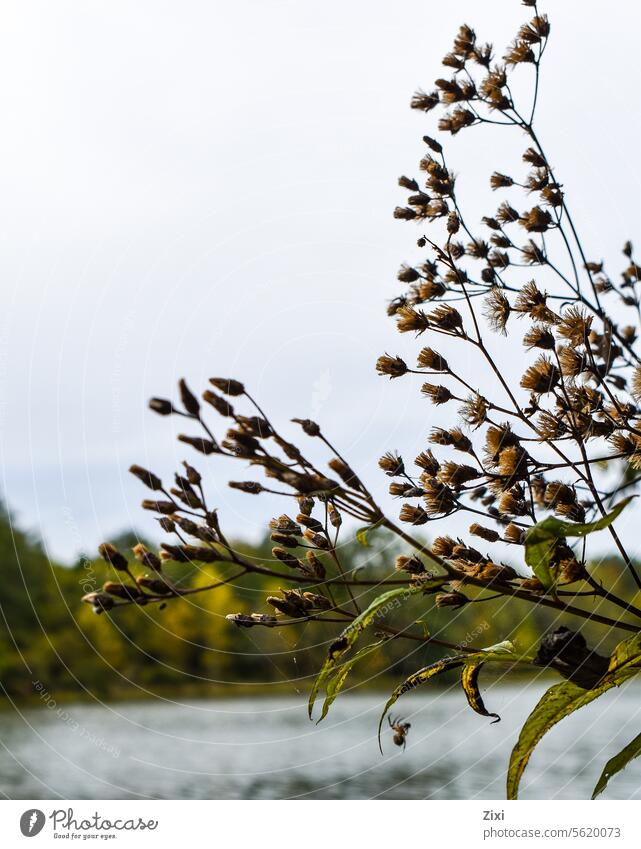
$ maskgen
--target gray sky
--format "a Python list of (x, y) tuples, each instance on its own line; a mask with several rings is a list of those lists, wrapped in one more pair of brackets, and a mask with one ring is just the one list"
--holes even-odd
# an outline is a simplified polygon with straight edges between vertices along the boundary
[[(0, 54), (0, 275), (3, 297), (0, 319), (0, 488), (22, 523), (41, 530), (53, 556), (67, 559), (130, 525), (150, 533), (155, 524), (138, 507), (143, 488), (125, 472), (134, 461), (167, 475), (188, 454), (172, 439), (173, 425), (145, 410), (149, 395), (170, 395), (181, 375), (199, 390), (212, 374), (241, 378), (280, 423), (295, 415), (314, 417), (380, 493), (388, 482), (375, 467), (378, 455), (397, 447), (413, 457), (437, 417), (411, 381), (388, 382), (374, 374), (374, 360), (385, 350), (414, 357), (419, 345), (397, 335), (384, 304), (399, 291), (394, 275), (401, 261), (416, 259), (416, 227), (392, 220), (392, 209), (404, 197), (395, 182), (400, 173), (414, 175), (434, 119), (410, 111), (408, 101), (416, 86), (430, 87), (459, 23), (466, 21), (501, 51), (530, 11), (514, 0), (451, 3), (300, 0), (45, 2), (4, 1)], [(554, 0), (543, 7), (552, 20), (552, 38), (544, 60), (540, 129), (594, 259), (618, 257), (623, 239), (639, 235), (639, 5)], [(517, 161), (524, 146), (516, 131), (494, 135), (474, 128), (449, 144), (449, 159), (473, 198), (470, 221), (494, 211), (486, 182), (489, 171)], [(229, 492), (225, 481), (250, 476), (222, 460), (207, 463), (209, 484), (231, 534), (256, 536), (279, 505)]]

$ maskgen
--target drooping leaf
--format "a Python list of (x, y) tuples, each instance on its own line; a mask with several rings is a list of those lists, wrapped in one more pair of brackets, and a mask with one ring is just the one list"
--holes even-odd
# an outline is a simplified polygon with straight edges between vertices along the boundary
[(525, 535), (525, 560), (546, 589), (552, 588), (555, 583), (555, 577), (551, 564), (556, 542), (567, 537), (582, 537), (606, 528), (611, 525), (634, 496), (630, 496), (624, 499), (616, 505), (610, 513), (591, 523), (574, 523), (561, 520), (555, 517), (549, 517), (529, 528)]
[(474, 711), (481, 715), (493, 718), (493, 723), (499, 722), (501, 717), (497, 714), (488, 712), (481, 697), (478, 685), (478, 678), (483, 665), (483, 661), (478, 661), (464, 665), (461, 675), (461, 683), (469, 704)]
[(641, 754), (641, 734), (639, 734), (621, 751), (607, 762), (599, 779), (593, 791), (591, 799), (594, 799), (604, 791), (607, 786), (610, 779), (625, 768), (630, 762)]
[(355, 618), (329, 646), (328, 655), (313, 685), (308, 706), (308, 711), (311, 718), (315, 701), (321, 687), (331, 674), (343, 656), (355, 643), (359, 635), (375, 618), (383, 616), (403, 603), (412, 596), (441, 586), (449, 580), (444, 577), (422, 582), (420, 585), (402, 587), (387, 591), (376, 598), (365, 611)]
[(621, 642), (612, 654), (608, 671), (599, 684), (594, 689), (586, 690), (568, 681), (563, 682), (552, 687), (545, 693), (522, 727), (520, 735), (511, 755), (507, 779), (507, 799), (516, 799), (521, 778), (534, 749), (543, 736), (560, 720), (593, 701), (614, 686), (619, 686), (638, 673), (641, 667), (641, 633)]
[(340, 666), (335, 676), (329, 680), (326, 689), (326, 696), (320, 717), (316, 724), (321, 722), (326, 716), (332, 704), (340, 692), (350, 672), (356, 663), (363, 658), (371, 653), (390, 638), (385, 638), (361, 649), (353, 656)]

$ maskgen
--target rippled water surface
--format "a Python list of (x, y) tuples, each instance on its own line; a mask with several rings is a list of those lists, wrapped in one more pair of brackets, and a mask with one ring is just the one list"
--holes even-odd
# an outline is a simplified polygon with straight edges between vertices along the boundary
[[(520, 726), (545, 688), (538, 685), (493, 685), (484, 694), (488, 707), (503, 716), (497, 725), (469, 710), (460, 689), (409, 694), (397, 703), (400, 712), (412, 725), (405, 752), (393, 747), (388, 727), (384, 733), (384, 757), (377, 748), (376, 730), (384, 695), (341, 694), (326, 720), (318, 726), (308, 720), (303, 696), (176, 702), (165, 701), (48, 707), (1, 711), (0, 793), (9, 798), (393, 798), (410, 799), (503, 798), (506, 764)], [(633, 685), (614, 691), (566, 720), (550, 732), (532, 758), (523, 783), (522, 798), (588, 798), (605, 762), (641, 731), (641, 686)], [(638, 798), (641, 794), (641, 758), (613, 780), (605, 798)]]

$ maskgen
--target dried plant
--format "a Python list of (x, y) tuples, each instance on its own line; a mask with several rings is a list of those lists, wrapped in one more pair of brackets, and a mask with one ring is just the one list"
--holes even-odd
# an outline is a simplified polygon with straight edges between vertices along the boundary
[[(230, 481), (231, 488), (288, 504), (285, 512), (269, 522), (274, 558), (267, 565), (240, 555), (224, 534), (219, 515), (207, 499), (198, 470), (188, 462), (167, 488), (155, 474), (134, 465), (130, 470), (153, 494), (142, 506), (156, 514), (170, 541), (161, 543), (159, 555), (140, 545), (133, 551), (141, 574), (109, 543), (100, 552), (122, 578), (85, 597), (98, 613), (125, 605), (165, 604), (188, 593), (210, 591), (258, 572), (287, 585), (256, 613), (230, 613), (227, 618), (238, 627), (284, 628), (303, 622), (335, 622), (338, 630), (310, 695), (310, 717), (319, 691), (325, 687), (324, 716), (358, 660), (391, 639), (417, 641), (447, 650), (442, 659), (417, 671), (393, 691), (380, 722), (400, 695), (449, 669), (458, 669), (470, 707), (489, 717), (478, 690), (481, 666), (553, 668), (565, 679), (548, 690), (525, 723), (508, 768), (508, 797), (516, 798), (520, 778), (536, 743), (560, 719), (636, 674), (641, 667), (641, 610), (634, 602), (641, 585), (639, 573), (615, 526), (641, 473), (641, 360), (635, 348), (640, 317), (638, 284), (640, 271), (628, 241), (623, 248), (623, 268), (617, 279), (583, 246), (561, 184), (534, 126), (542, 61), (551, 26), (532, 1), (532, 16), (500, 58), (464, 24), (444, 60), (448, 76), (436, 80), (432, 91), (415, 93), (411, 107), (426, 113), (439, 109), (438, 129), (447, 134), (483, 131), (486, 124), (510, 133), (522, 162), (517, 171), (490, 174), (490, 193), (500, 194), (478, 227), (468, 221), (443, 144), (427, 134), (419, 176), (399, 178), (409, 198), (393, 212), (396, 218), (420, 223), (419, 262), (402, 266), (397, 276), (405, 290), (388, 305), (400, 333), (417, 336), (416, 365), (386, 353), (375, 364), (383, 376), (417, 380), (428, 403), (452, 407), (453, 427), (432, 427), (424, 450), (410, 463), (392, 450), (380, 457), (379, 466), (390, 479), (389, 492), (402, 501), (397, 519), (386, 514), (366, 484), (313, 420), (295, 419), (305, 435), (328, 452), (327, 468), (319, 468), (305, 449), (286, 440), (239, 380), (213, 377), (199, 400), (181, 380), (180, 403), (154, 397), (149, 407), (162, 416), (180, 416), (200, 430), (178, 438), (198, 454), (234, 458), (264, 474), (260, 480)], [(527, 654), (507, 640), (488, 647), (456, 644), (419, 631), (412, 622), (391, 626), (388, 615), (413, 596), (450, 611), (504, 597), (599, 625), (607, 635), (627, 636), (608, 657), (588, 648), (581, 631), (562, 627), (541, 636), (538, 652)], [(366, 529), (386, 528), (404, 548), (385, 580), (363, 580), (343, 558), (340, 543), (343, 517), (357, 521)], [(600, 530), (609, 534), (626, 576), (607, 587), (594, 576), (586, 536)], [(229, 571), (209, 586), (183, 590), (165, 575), (165, 562), (221, 564)], [(470, 524), (466, 539), (435, 533), (429, 545), (415, 531), (454, 515)], [(523, 104), (512, 96), (514, 76), (531, 75), (531, 90)], [(224, 437), (217, 436), (209, 422), (209, 412), (228, 420)], [(354, 654), (354, 646), (370, 625), (376, 639)], [(509, 370), (520, 361), (522, 374), (514, 381)], [(405, 731), (393, 739), (404, 746), (409, 723)]]

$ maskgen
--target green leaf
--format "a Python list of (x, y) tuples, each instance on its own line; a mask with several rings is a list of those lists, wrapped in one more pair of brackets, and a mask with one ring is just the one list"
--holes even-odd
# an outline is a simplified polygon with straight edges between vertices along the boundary
[(350, 672), (356, 663), (364, 657), (371, 653), (390, 638), (386, 637), (358, 651), (355, 655), (340, 666), (337, 673), (328, 683), (326, 689), (326, 697), (323, 705), (322, 712), (317, 724), (321, 722), (326, 716), (332, 704), (340, 692)]
[(607, 786), (610, 779), (625, 768), (630, 762), (641, 754), (641, 734), (639, 734), (620, 752), (607, 762), (590, 798), (594, 799), (604, 791)]
[(561, 520), (555, 517), (549, 517), (528, 529), (525, 536), (525, 560), (546, 589), (550, 589), (554, 586), (556, 577), (553, 573), (551, 562), (557, 540), (567, 537), (583, 537), (591, 533), (607, 528), (618, 516), (631, 500), (633, 495), (624, 499), (616, 505), (610, 513), (596, 521), (591, 523), (573, 523)]
[(321, 687), (337, 666), (340, 660), (356, 641), (359, 635), (374, 619), (387, 613), (404, 603), (410, 596), (423, 593), (427, 590), (440, 587), (449, 579), (444, 577), (427, 581), (423, 581), (420, 585), (400, 587), (386, 592), (377, 597), (366, 610), (356, 617), (330, 645), (328, 651), (328, 655), (313, 685), (309, 700), (308, 711), (311, 718), (315, 701)]
[(545, 693), (524, 724), (517, 742), (511, 755), (507, 779), (507, 799), (516, 799), (521, 778), (534, 749), (545, 733), (562, 719), (591, 702), (613, 687), (620, 685), (638, 673), (641, 666), (641, 632), (619, 644), (611, 657), (609, 669), (597, 687), (587, 691), (568, 681), (563, 682), (552, 687)]

